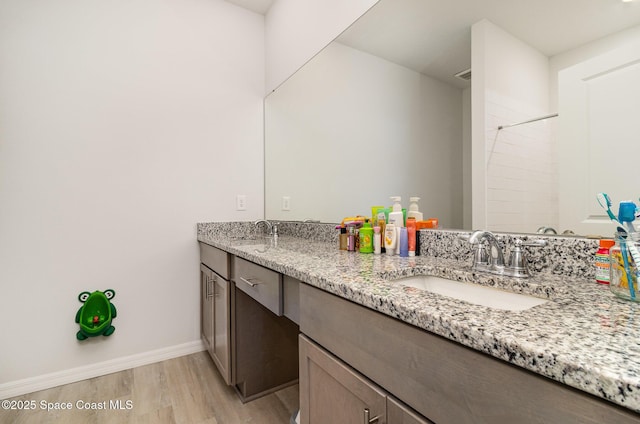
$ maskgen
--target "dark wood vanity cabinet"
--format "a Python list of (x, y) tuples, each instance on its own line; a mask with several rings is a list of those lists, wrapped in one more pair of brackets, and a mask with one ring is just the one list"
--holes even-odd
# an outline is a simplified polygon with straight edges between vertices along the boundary
[(213, 361), (227, 384), (232, 384), (231, 373), (231, 298), (232, 286), (228, 279), (230, 271), (228, 254), (220, 250), (200, 243), (201, 262), (200, 269), (201, 293), (201, 338)]
[[(237, 257), (207, 244), (200, 243), (201, 267), (201, 331), (202, 339), (213, 361), (227, 384), (233, 386), (244, 403), (298, 382), (298, 342), (299, 326), (285, 315), (285, 292), (290, 294), (291, 288), (283, 289), (283, 275)], [(286, 310), (292, 309), (289, 301)]]
[(413, 411), (401, 402), (394, 398), (377, 385), (303, 335), (300, 335), (300, 399), (301, 423), (307, 424), (324, 423), (343, 424), (356, 423), (397, 424), (427, 424), (431, 422)]
[[(330, 407), (334, 395), (340, 391), (346, 409), (362, 412), (364, 405), (378, 413), (380, 401), (364, 401), (374, 397), (361, 385), (374, 387), (387, 394), (386, 412), (387, 424), (429, 422), (425, 417), (439, 424), (581, 423), (640, 423), (640, 415), (629, 410), (461, 345), (308, 285), (300, 284), (301, 369), (300, 382), (302, 424), (324, 423), (323, 409)], [(335, 424), (365, 421), (361, 414), (359, 419), (332, 415)], [(355, 378), (356, 382), (346, 382)]]

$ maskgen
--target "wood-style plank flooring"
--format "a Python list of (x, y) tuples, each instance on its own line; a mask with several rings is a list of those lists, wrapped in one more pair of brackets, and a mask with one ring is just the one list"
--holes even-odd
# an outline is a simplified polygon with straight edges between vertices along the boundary
[[(226, 386), (206, 351), (194, 354), (61, 386), (13, 398), (10, 400), (36, 400), (36, 410), (0, 410), (0, 423), (38, 423), (90, 424), (95, 423), (137, 423), (162, 424), (166, 423), (205, 424), (228, 424), (243, 423), (266, 424), (288, 424), (292, 415), (298, 408), (298, 384), (245, 404), (241, 403), (233, 388)], [(72, 403), (72, 410), (48, 410), (40, 408), (42, 400), (48, 403)], [(77, 401), (94, 402), (96, 407), (106, 401), (106, 409), (77, 409)], [(120, 400), (121, 409), (114, 409)]]

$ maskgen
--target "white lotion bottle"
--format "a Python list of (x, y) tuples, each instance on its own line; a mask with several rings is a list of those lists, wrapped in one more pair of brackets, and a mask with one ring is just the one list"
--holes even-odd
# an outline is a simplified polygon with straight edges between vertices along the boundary
[(394, 223), (396, 228), (402, 228), (404, 225), (404, 218), (402, 210), (401, 201), (401, 196), (393, 196), (389, 198), (394, 202), (391, 213), (389, 213), (388, 220), (389, 223)]
[(407, 213), (407, 218), (408, 218), (412, 217), (416, 219), (416, 221), (422, 221), (423, 219), (423, 213), (419, 211), (419, 208), (417, 202), (421, 199), (418, 197), (410, 197), (410, 205), (409, 209)]
[(390, 255), (394, 255), (396, 250), (397, 242), (397, 231), (395, 226), (393, 222), (389, 222), (385, 228), (384, 239), (384, 243), (386, 251), (386, 254)]
[(392, 209), (392, 212), (389, 213), (389, 223), (393, 223), (395, 226), (396, 235), (395, 236), (396, 243), (395, 244), (395, 254), (398, 255), (400, 254), (400, 245), (399, 241), (400, 235), (400, 230), (404, 225), (404, 216), (402, 211), (401, 200), (401, 196), (393, 196), (389, 198), (394, 202)]

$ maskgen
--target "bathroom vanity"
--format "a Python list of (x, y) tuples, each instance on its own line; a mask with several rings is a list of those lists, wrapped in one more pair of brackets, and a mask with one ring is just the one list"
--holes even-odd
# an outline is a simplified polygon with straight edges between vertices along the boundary
[[(524, 282), (470, 272), (469, 262), (432, 256), (405, 258), (369, 255), (339, 251), (336, 244), (316, 235), (311, 242), (308, 234), (281, 235), (277, 241), (251, 238), (242, 223), (230, 224), (198, 224), (198, 241), (225, 254), (232, 263), (231, 282), (236, 294), (255, 287), (239, 279), (238, 275), (265, 290), (245, 297), (253, 302), (280, 290), (279, 301), (262, 307), (271, 317), (291, 322), (299, 350), (287, 358), (299, 366), (301, 423), (336, 422), (419, 423), (555, 423), (640, 423), (640, 326), (635, 317), (636, 305), (617, 300), (605, 288), (583, 278), (541, 273)], [(545, 298), (546, 303), (520, 311), (506, 311), (473, 304), (400, 284), (402, 277), (426, 274), (501, 288)], [(263, 276), (258, 285), (253, 274), (241, 269), (253, 266), (281, 277), (271, 288)], [(234, 364), (234, 333), (239, 334), (231, 325), (231, 369), (251, 367), (250, 362)], [(253, 368), (271, 368), (269, 359), (254, 355)], [(229, 306), (239, 317), (238, 300)], [(277, 348), (271, 354), (280, 355)]]
[[(284, 302), (283, 278), (281, 274), (234, 256), (222, 250), (200, 242), (201, 272), (201, 337), (213, 361), (227, 384), (234, 387), (243, 403), (296, 383), (298, 379), (298, 325), (283, 315)], [(287, 303), (291, 303), (290, 299), (297, 301), (297, 296), (287, 296)], [(288, 310), (296, 307), (287, 305)]]

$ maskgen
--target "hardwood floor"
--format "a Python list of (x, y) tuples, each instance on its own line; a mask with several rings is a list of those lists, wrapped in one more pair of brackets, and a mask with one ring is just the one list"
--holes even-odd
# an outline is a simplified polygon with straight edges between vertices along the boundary
[[(205, 424), (228, 424), (243, 423), (266, 424), (289, 424), (290, 417), (298, 407), (299, 391), (298, 384), (242, 405), (233, 388), (226, 386), (206, 351), (198, 353), (45, 390), (9, 399), (19, 401), (35, 401), (35, 410), (10, 410), (0, 409), (0, 423), (62, 423), (66, 424), (115, 423), (137, 423), (162, 424), (166, 423)], [(47, 404), (70, 404), (71, 410), (47, 410)], [(104, 407), (104, 409), (83, 409), (83, 405), (96, 408)]]

